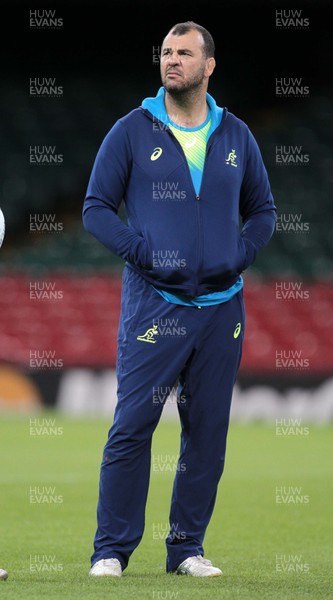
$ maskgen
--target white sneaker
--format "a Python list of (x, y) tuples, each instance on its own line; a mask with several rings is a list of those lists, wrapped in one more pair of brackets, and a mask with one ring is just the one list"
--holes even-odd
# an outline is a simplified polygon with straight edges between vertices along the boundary
[(121, 577), (122, 573), (122, 568), (120, 563), (118, 559), (114, 558), (109, 558), (107, 559), (102, 559), (96, 562), (92, 567), (89, 572), (89, 576), (110, 576)]
[(176, 575), (187, 575), (199, 577), (212, 576), (219, 576), (223, 574), (219, 568), (213, 566), (211, 561), (207, 559), (203, 558), (203, 556), (197, 555), (186, 559), (180, 564), (176, 570)]

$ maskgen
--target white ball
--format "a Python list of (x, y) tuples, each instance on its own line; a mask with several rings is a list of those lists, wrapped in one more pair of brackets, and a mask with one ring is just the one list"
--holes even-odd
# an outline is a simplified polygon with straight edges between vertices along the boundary
[(8, 574), (6, 570), (2, 569), (0, 569), (0, 580), (6, 580), (8, 578)]
[(2, 245), (5, 233), (5, 220), (4, 215), (1, 209), (0, 207), (0, 248)]

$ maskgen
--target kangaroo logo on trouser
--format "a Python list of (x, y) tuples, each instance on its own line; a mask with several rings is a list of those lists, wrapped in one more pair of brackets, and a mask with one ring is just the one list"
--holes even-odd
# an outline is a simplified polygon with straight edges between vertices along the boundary
[(153, 327), (148, 329), (144, 335), (138, 336), (137, 335), (137, 340), (152, 343), (156, 343), (157, 340), (154, 339), (154, 336), (158, 334), (158, 330), (157, 325), (153, 325)]

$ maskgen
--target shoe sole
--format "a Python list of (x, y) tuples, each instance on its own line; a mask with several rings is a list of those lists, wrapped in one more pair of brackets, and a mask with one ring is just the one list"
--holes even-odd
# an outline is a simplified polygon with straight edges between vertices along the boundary
[(89, 576), (94, 577), (121, 577), (121, 575), (119, 575), (108, 573), (100, 573), (98, 574), (89, 572)]
[(192, 575), (191, 573), (185, 572), (180, 572), (176, 571), (175, 574), (181, 576), (185, 576), (202, 577), (217, 577), (223, 575), (223, 573), (214, 573), (207, 575)]

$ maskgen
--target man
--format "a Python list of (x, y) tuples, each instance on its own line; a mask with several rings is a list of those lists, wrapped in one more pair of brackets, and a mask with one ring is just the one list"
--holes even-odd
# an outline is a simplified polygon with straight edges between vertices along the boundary
[[(275, 227), (276, 211), (267, 175), (257, 143), (245, 123), (218, 105), (207, 91), (209, 79), (215, 69), (214, 40), (206, 29), (192, 21), (175, 25), (162, 41), (160, 68), (162, 85), (156, 97), (146, 98), (141, 105), (116, 122), (101, 144), (92, 171), (83, 208), (83, 226), (113, 253), (124, 259), (121, 315), (119, 325), (117, 364), (118, 394), (113, 424), (110, 428), (101, 466), (96, 532), (90, 572), (92, 576), (120, 576), (127, 566), (131, 555), (142, 539), (149, 482), (152, 436), (160, 418), (169, 391), (178, 386), (178, 408), (181, 425), (180, 467), (175, 475), (170, 512), (170, 530), (166, 542), (166, 572), (196, 576), (219, 576), (223, 572), (204, 557), (203, 540), (214, 508), (219, 480), (223, 472), (232, 393), (241, 358), (245, 322), (242, 273), (253, 263), (259, 250), (269, 242)], [(127, 224), (117, 214), (122, 200), (126, 208)]]

